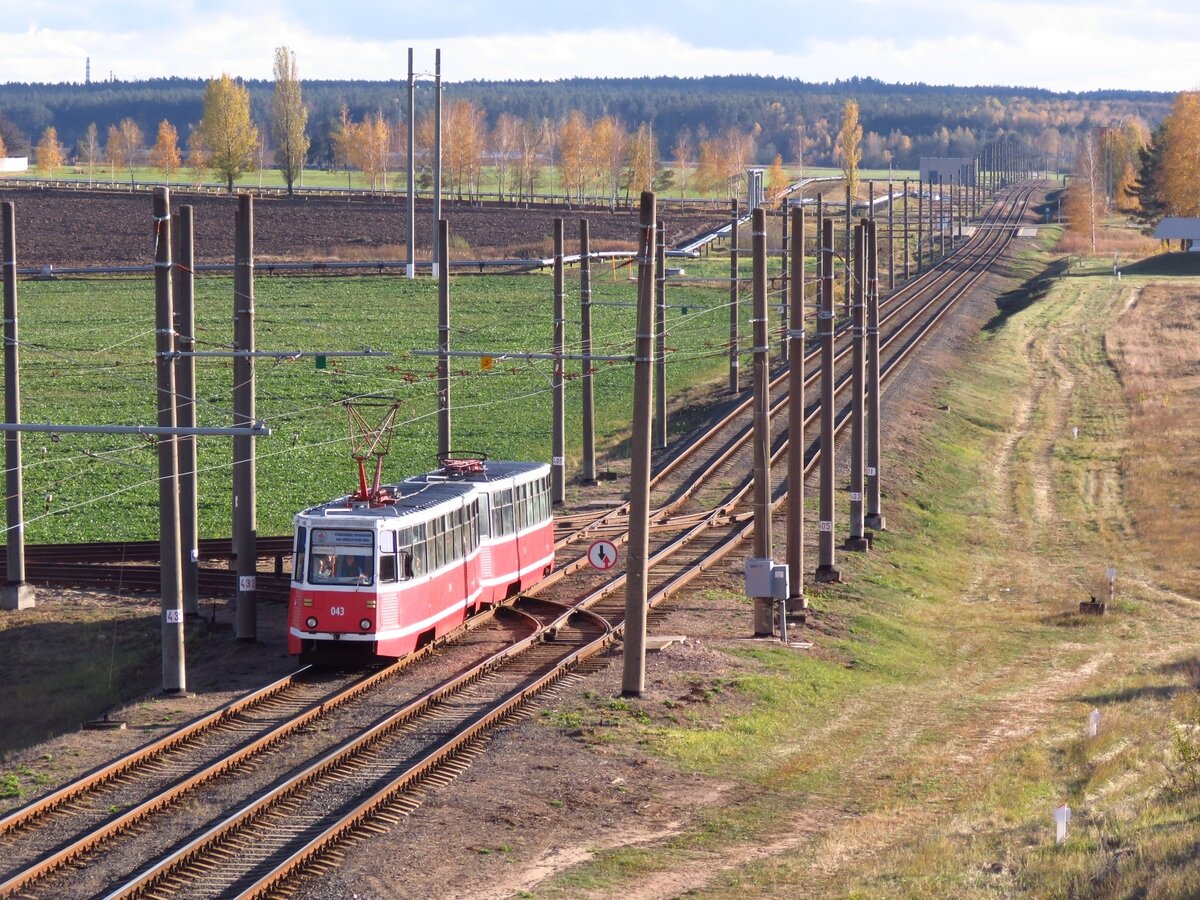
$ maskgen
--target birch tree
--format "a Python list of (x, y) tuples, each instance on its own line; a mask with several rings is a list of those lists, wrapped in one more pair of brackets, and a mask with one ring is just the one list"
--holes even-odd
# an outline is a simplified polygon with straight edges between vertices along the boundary
[(1158, 180), (1159, 190), (1169, 216), (1200, 217), (1200, 92), (1182, 92), (1176, 98), (1171, 113), (1165, 122), (1164, 144), (1160, 163), (1161, 169)]
[(235, 180), (244, 174), (255, 170), (258, 144), (258, 130), (251, 120), (249, 94), (247, 89), (225, 73), (219, 78), (208, 82), (203, 101), (203, 113), (199, 128), (200, 134), (208, 153), (210, 167), (222, 177), (232, 195)]
[(57, 131), (53, 126), (49, 126), (44, 131), (35, 149), (35, 161), (37, 169), (45, 175), (50, 175), (54, 169), (61, 167), (64, 161), (63, 149), (58, 140)]
[(155, 145), (150, 150), (150, 163), (164, 175), (168, 181), (179, 169), (181, 164), (177, 129), (165, 119), (159, 123)]
[[(82, 139), (78, 142), (76, 150), (77, 158), (81, 163), (87, 166), (89, 178), (89, 185), (93, 183), (95, 165), (104, 159), (102, 149), (98, 136), (98, 130), (95, 122), (91, 122), (88, 126)], [(0, 156), (3, 156), (2, 144), (0, 144)]]

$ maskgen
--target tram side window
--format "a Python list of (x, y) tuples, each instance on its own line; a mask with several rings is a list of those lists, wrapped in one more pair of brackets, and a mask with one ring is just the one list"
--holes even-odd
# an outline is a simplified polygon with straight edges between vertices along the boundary
[(432, 563), (432, 570), (440, 569), (445, 564), (445, 540), (444, 521), (440, 518), (430, 522), (436, 532), (431, 537), (431, 543), (433, 544)]
[(412, 567), (414, 576), (424, 575), (429, 569), (428, 548), (426, 538), (426, 526), (422, 524), (414, 527), (412, 535)]
[(492, 535), (501, 536), (511, 534), (514, 527), (513, 504), (513, 492), (511, 488), (495, 492), (492, 496)]
[(384, 583), (395, 583), (398, 579), (398, 568), (396, 538), (396, 533), (391, 531), (385, 531), (380, 533), (379, 542), (379, 582)]
[(508, 489), (503, 492), (504, 496), (503, 518), (505, 533), (510, 535), (514, 530), (514, 508), (513, 493), (512, 489)]
[(304, 571), (306, 551), (306, 544), (307, 528), (297, 528), (293, 557), (293, 568), (292, 581), (302, 581)]
[(516, 527), (517, 531), (523, 531), (527, 526), (528, 520), (527, 497), (526, 485), (517, 485), (515, 489), (515, 511)]

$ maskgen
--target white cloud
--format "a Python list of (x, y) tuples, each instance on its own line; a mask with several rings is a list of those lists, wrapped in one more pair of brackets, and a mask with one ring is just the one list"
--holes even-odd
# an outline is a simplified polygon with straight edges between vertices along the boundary
[[(0, 81), (81, 81), (89, 55), (94, 78), (211, 77), (223, 71), (250, 78), (269, 78), (274, 47), (285, 44), (296, 51), (302, 77), (317, 79), (404, 79), (408, 46), (415, 46), (419, 68), (432, 69), (434, 47), (443, 49), (444, 75), (449, 81), (657, 75), (764, 74), (818, 81), (869, 75), (889, 81), (965, 84), (1020, 84), (1063, 90), (1114, 88), (1176, 90), (1194, 86), (1200, 78), (1200, 12), (1143, 0), (1068, 2), (925, 0), (843, 0), (842, 31), (834, 32), (827, 20), (811, 21), (811, 5), (753, 0), (737, 21), (737, 44), (689, 27), (687, 39), (672, 23), (678, 12), (655, 6), (647, 15), (657, 25), (634, 28), (564, 27), (560, 11), (557, 30), (430, 37), (430, 20), (402, 35), (403, 16), (382, 21), (375, 37), (353, 37), (349, 30), (310, 26), (298, 3), (281, 0), (248, 8), (199, 14), (191, 1), (176, 5), (155, 33), (144, 29), (157, 20), (144, 13), (132, 21), (113, 9), (113, 22), (138, 22), (97, 31), (102, 18), (80, 11), (79, 26), (60, 28), (27, 24), (63, 20), (64, 5), (37, 0), (8, 14), (9, 0), (0, 2)], [(755, 31), (756, 13), (769, 5), (780, 20), (776, 26)], [(503, 18), (508, 25), (525, 19), (522, 5), (514, 3)]]

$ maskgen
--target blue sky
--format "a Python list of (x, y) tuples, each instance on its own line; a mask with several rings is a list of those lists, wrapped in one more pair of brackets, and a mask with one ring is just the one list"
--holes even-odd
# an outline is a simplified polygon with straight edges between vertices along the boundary
[(173, 2), (74, 3), (57, 0), (0, 0), (0, 81), (83, 81), (86, 57), (92, 58), (92, 78), (213, 77), (221, 73), (269, 79), (273, 49), (283, 44), (295, 50), (302, 78), (404, 78), (408, 46), (416, 48), (418, 69), (432, 70), (434, 47), (443, 50), (443, 74), (448, 80), (758, 73), (821, 81), (858, 75), (892, 81), (961, 84), (1021, 84), (1061, 90), (1120, 88), (1175, 91), (1200, 87), (1200, 4), (1167, 0), (845, 0), (818, 3), (789, 0), (694, 0), (690, 3), (604, 0), (597, 6), (536, 0), (424, 3), (371, 0), (346, 4), (300, 0), (177, 0)]

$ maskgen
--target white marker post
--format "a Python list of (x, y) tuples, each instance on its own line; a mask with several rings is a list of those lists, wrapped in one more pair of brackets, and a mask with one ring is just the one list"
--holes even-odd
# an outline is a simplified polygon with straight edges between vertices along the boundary
[(1101, 712), (1097, 709), (1093, 709), (1089, 715), (1088, 722), (1088, 729), (1087, 733), (1089, 738), (1095, 738), (1098, 732), (1098, 728), (1101, 720)]
[(1067, 828), (1072, 816), (1071, 810), (1067, 804), (1063, 803), (1056, 807), (1053, 814), (1056, 827), (1056, 844), (1059, 845), (1065, 843), (1067, 836)]
[(1106, 572), (1108, 581), (1109, 591), (1109, 602), (1112, 603), (1115, 598), (1115, 582), (1117, 571), (1115, 567), (1108, 567)]

